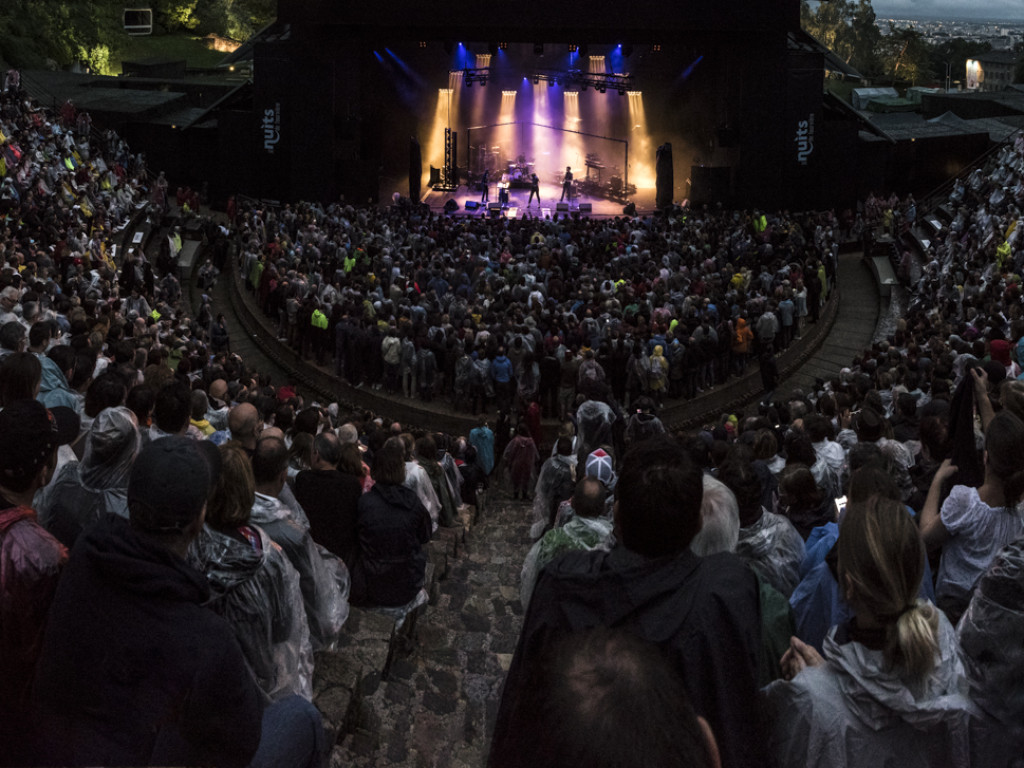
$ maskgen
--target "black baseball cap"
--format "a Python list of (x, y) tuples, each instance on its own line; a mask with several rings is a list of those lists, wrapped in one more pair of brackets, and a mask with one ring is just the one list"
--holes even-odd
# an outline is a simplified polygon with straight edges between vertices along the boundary
[(0, 474), (10, 479), (21, 478), (33, 475), (49, 458), (56, 447), (73, 442), (79, 435), (80, 418), (70, 407), (58, 406), (49, 409), (37, 400), (23, 399), (11, 403), (0, 412)]
[(127, 490), (129, 518), (134, 527), (154, 533), (170, 533), (183, 530), (197, 518), (205, 505), (219, 473), (221, 459), (217, 447), (211, 443), (181, 436), (167, 436), (152, 441), (143, 448), (133, 466)]

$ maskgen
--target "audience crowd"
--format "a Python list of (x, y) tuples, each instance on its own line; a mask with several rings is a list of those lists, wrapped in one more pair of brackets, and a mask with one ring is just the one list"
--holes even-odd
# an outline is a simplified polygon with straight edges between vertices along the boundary
[(409, 205), (364, 209), (341, 205), (302, 204), (275, 211), (247, 205), (236, 211), (240, 268), (261, 309), (277, 324), (279, 338), (319, 364), (333, 363), (335, 373), (351, 384), (430, 401), (439, 397), (474, 415), (492, 407), (524, 414), (534, 402), (541, 417), (566, 419), (575, 409), (575, 394), (592, 395), (606, 388), (624, 408), (645, 395), (657, 401), (692, 397), (745, 371), (750, 360), (784, 350), (808, 323), (816, 322), (835, 280), (840, 239), (852, 237), (864, 222), (842, 222), (832, 214), (772, 215), (715, 210), (686, 210), (677, 216), (606, 219), (573, 218), (493, 220), (480, 217), (452, 217)]
[[(869, 199), (858, 214), (776, 214), (686, 209), (655, 218), (498, 220), (450, 217), (407, 205), (378, 208), (306, 204), (273, 209), (230, 203), (230, 228), (206, 227), (216, 258), (199, 270), (200, 292), (212, 286), (234, 237), (237, 269), (284, 342), (349, 382), (423, 400), (442, 399), (481, 416), (467, 436), (407, 429), (380, 416), (307, 401), (288, 383), (274, 383), (231, 352), (226, 321), (206, 295), (193, 309), (175, 277), (176, 237), (151, 261), (144, 248), (119, 254), (112, 244), (133, 216), (167, 210), (167, 186), (114, 133), (98, 134), (68, 106), (55, 116), (31, 103), (8, 75), (0, 102), (0, 686), (0, 765), (166, 764), (320, 766), (328, 749), (312, 699), (313, 653), (337, 644), (352, 604), (403, 620), (426, 601), (426, 545), (440, 528), (461, 525), (491, 483), (532, 506), (534, 544), (522, 568), (524, 626), (506, 681), (490, 754), (491, 766), (662, 764), (668, 754), (701, 765), (1012, 765), (1024, 748), (1021, 681), (1024, 406), (1021, 212), (1024, 189), (1024, 139), (1018, 138), (952, 192), (922, 254), (902, 254), (900, 277), (922, 273), (894, 330), (811, 391), (773, 398), (688, 433), (670, 433), (657, 415), (666, 399), (689, 398), (771, 358), (800, 336), (835, 287), (839, 243), (884, 231), (907, 236), (926, 224), (913, 198)], [(554, 446), (542, 445), (541, 417), (561, 423)]]

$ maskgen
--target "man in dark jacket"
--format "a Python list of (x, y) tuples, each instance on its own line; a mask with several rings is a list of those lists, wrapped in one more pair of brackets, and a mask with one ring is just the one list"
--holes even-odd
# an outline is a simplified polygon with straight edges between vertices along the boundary
[(295, 496), (310, 521), (310, 532), (315, 542), (342, 558), (351, 571), (357, 546), (356, 523), (357, 507), (362, 491), (361, 483), (355, 476), (341, 472), (337, 469), (341, 456), (341, 443), (332, 430), (325, 430), (314, 438), (312, 454), (312, 469), (299, 472), (295, 480)]
[(405, 477), (405, 449), (401, 438), (392, 437), (375, 453), (373, 473), (375, 484), (359, 501), (358, 520), (359, 554), (352, 576), (351, 601), (357, 605), (396, 607), (405, 606), (415, 599), (423, 584), (427, 558), (422, 546), (431, 539), (431, 518), (415, 492), (403, 485)]
[(323, 748), (323, 734), (315, 708), (299, 696), (283, 699), (263, 711), (261, 697), (229, 623), (202, 605), (210, 599), (205, 578), (184, 561), (188, 546), (201, 529), (218, 454), (187, 438), (172, 436), (147, 444), (134, 465), (127, 492), (130, 520), (110, 516), (81, 534), (54, 600), (33, 690), (33, 710), (38, 738), (37, 764), (52, 765), (317, 765)]
[(621, 542), (610, 552), (571, 552), (552, 562), (540, 573), (506, 681), (489, 759), (492, 768), (506, 765), (532, 735), (515, 726), (525, 714), (521, 710), (526, 700), (524, 688), (530, 670), (546, 656), (552, 640), (597, 626), (621, 628), (657, 644), (680, 672), (696, 712), (708, 720), (718, 740), (724, 767), (755, 766), (764, 763), (764, 742), (759, 721), (757, 691), (760, 610), (758, 585), (754, 573), (733, 555), (724, 553), (702, 558), (692, 553), (688, 545), (701, 526), (700, 507), (703, 493), (701, 472), (672, 438), (658, 436), (637, 444), (625, 457), (616, 488), (615, 519)]

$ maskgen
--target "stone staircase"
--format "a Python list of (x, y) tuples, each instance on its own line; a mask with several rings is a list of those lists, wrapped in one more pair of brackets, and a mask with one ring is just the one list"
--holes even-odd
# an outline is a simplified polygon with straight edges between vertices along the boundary
[(352, 608), (339, 649), (317, 655), (313, 695), (334, 745), (330, 767), (388, 766), (474, 768), (484, 765), (504, 676), (512, 657), (523, 621), (518, 585), (522, 563), (529, 548), (530, 507), (526, 502), (490, 501), (479, 513), (466, 515), (461, 528), (439, 529), (429, 547), (432, 582), (430, 602), (412, 625), (396, 631), (393, 620), (376, 613)]

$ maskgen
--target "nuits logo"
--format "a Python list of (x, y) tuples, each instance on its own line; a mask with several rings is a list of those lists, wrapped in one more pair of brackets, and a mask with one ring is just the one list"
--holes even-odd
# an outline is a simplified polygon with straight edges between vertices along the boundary
[(275, 147), (280, 140), (280, 104), (275, 104), (274, 108), (265, 109), (263, 113), (262, 125), (264, 150), (269, 154), (273, 154)]
[(809, 115), (807, 120), (802, 120), (798, 121), (795, 137), (795, 142), (797, 146), (797, 161), (802, 165), (806, 166), (809, 158), (813, 152), (814, 148), (814, 116), (813, 113)]

